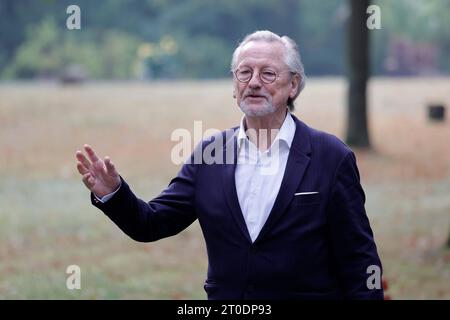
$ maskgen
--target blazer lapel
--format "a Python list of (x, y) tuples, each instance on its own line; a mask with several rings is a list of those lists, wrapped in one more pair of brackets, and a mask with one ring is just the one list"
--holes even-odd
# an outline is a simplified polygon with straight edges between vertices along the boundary
[(225, 162), (222, 166), (222, 177), (224, 190), (227, 202), (231, 210), (232, 215), (240, 230), (243, 235), (250, 243), (252, 242), (239, 204), (236, 188), (235, 181), (235, 172), (237, 161), (237, 137), (235, 133), (232, 137), (225, 142), (224, 151), (223, 149)]
[(311, 151), (310, 140), (308, 129), (308, 127), (293, 115), (292, 116), (296, 124), (296, 131), (291, 146), (284, 174), (278, 195), (277, 196), (272, 209), (267, 220), (255, 241), (255, 243), (261, 239), (275, 224), (279, 218), (283, 215), (293, 198), (293, 195), (300, 183), (309, 164)]

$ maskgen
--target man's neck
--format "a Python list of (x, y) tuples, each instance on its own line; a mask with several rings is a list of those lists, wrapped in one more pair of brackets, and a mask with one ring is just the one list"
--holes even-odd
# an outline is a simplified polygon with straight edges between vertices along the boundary
[(280, 110), (268, 115), (260, 117), (251, 117), (245, 116), (244, 121), (244, 127), (246, 131), (248, 137), (251, 142), (255, 144), (260, 151), (266, 151), (272, 144), (275, 138), (285, 119), (287, 113), (287, 109), (282, 109)]

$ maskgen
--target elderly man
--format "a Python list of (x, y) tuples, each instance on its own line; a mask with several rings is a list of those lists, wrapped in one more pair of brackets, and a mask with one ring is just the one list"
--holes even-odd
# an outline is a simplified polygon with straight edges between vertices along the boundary
[(146, 202), (137, 198), (115, 168), (109, 158), (99, 159), (91, 147), (85, 145), (86, 156), (79, 150), (76, 155), (78, 160), (77, 167), (87, 188), (91, 191), (92, 204), (101, 210), (128, 235), (138, 241), (149, 242), (177, 234), (198, 219), (206, 242), (209, 266), (204, 288), (210, 299), (382, 299), (381, 276), (381, 264), (364, 206), (365, 196), (361, 186), (354, 153), (336, 137), (311, 128), (291, 114), (295, 100), (305, 84), (305, 76), (296, 43), (288, 37), (281, 37), (269, 31), (258, 31), (247, 36), (234, 52), (232, 60), (232, 69), (234, 80), (234, 96), (244, 115), (239, 126), (204, 141), (196, 148), (200, 151), (215, 143), (215, 156), (222, 155), (227, 161), (207, 161), (191, 156), (165, 190), (153, 200)]

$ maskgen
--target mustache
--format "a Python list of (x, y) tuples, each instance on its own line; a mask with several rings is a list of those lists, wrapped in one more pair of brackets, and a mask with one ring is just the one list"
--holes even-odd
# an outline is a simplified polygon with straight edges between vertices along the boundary
[(249, 91), (245, 93), (244, 94), (244, 98), (251, 96), (258, 96), (263, 97), (267, 99), (268, 99), (268, 96), (266, 94), (259, 92), (253, 91)]

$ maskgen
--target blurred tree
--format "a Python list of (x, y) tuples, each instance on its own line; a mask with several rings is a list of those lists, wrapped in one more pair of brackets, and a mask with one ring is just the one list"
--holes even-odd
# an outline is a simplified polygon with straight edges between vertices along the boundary
[(25, 39), (18, 48), (15, 57), (7, 67), (5, 71), (5, 75), (11, 77), (16, 76), (20, 78), (28, 78), (36, 76), (49, 76), (56, 73), (58, 67), (62, 64), (61, 57), (57, 53), (61, 38), (57, 28), (55, 26), (55, 21), (51, 18), (46, 18), (38, 24), (34, 26), (28, 25), (27, 35)]
[(447, 247), (450, 248), (450, 232), (447, 240)]
[(5, 67), (14, 56), (16, 50), (25, 39), (27, 27), (31, 24), (37, 23), (41, 18), (46, 6), (38, 1), (28, 0), (17, 1), (11, 0), (0, 0), (0, 71)]
[[(168, 34), (180, 45), (176, 54), (159, 58), (153, 57), (149, 67), (161, 71), (161, 75), (173, 77), (222, 77), (228, 74), (230, 54), (239, 40), (249, 33), (259, 29), (267, 29), (292, 37), (299, 45), (308, 75), (342, 75), (345, 71), (345, 21), (349, 11), (346, 0), (317, 1), (313, 0), (187, 0), (108, 0), (104, 1), (76, 0), (81, 9), (81, 29), (76, 36), (70, 32), (65, 32), (66, 7), (74, 2), (70, 0), (0, 0), (0, 77), (5, 77), (5, 70), (23, 51), (22, 46), (36, 30), (26, 31), (51, 18), (62, 42), (66, 38), (82, 40), (81, 57), (92, 51), (98, 50), (90, 66), (94, 74), (110, 77), (110, 72), (103, 73), (97, 68), (104, 52), (99, 46), (104, 35), (118, 33), (123, 44), (135, 41), (142, 43), (157, 43)], [(371, 52), (374, 74), (383, 74), (390, 36), (398, 34), (410, 39), (433, 43), (439, 50), (439, 71), (450, 71), (450, 21), (447, 14), (450, 4), (449, 0), (422, 0), (418, 1), (402, 0), (389, 1), (373, 0), (380, 5), (383, 13), (382, 30), (374, 31), (374, 46)], [(122, 55), (128, 48), (119, 54), (120, 48), (112, 39), (107, 45), (113, 46), (114, 55)], [(21, 70), (21, 77), (39, 72)], [(189, 64), (193, 60), (197, 61), (195, 67), (200, 69), (194, 72)], [(120, 58), (117, 62), (128, 64), (128, 60)], [(8, 68), (10, 77), (18, 77)], [(111, 72), (116, 68), (123, 70), (122, 66), (116, 65)], [(210, 65), (215, 58), (218, 62)], [(201, 52), (196, 46), (201, 45)], [(77, 50), (75, 44), (71, 49)], [(210, 39), (211, 45), (206, 44)]]
[(346, 1), (326, 1), (302, 0), (298, 2), (300, 6), (299, 15), (299, 27), (300, 33), (296, 39), (300, 49), (307, 73), (313, 75), (334, 75), (343, 74), (345, 70), (344, 66), (345, 40), (346, 31), (345, 26), (348, 16), (348, 6)]
[(78, 33), (57, 27), (55, 20), (51, 17), (48, 17), (36, 25), (30, 25), (24, 42), (18, 47), (14, 58), (4, 71), (4, 77), (16, 77), (23, 78), (44, 77), (57, 78), (64, 68), (70, 65), (78, 65), (86, 69), (90, 76), (96, 78), (125, 79), (133, 77), (133, 66), (137, 57), (138, 39), (124, 32), (112, 30), (94, 33)]
[(240, 0), (220, 0), (214, 1), (192, 0), (177, 3), (163, 11), (156, 24), (161, 26), (161, 30), (174, 36), (179, 44), (179, 51), (177, 55), (179, 59), (177, 69), (182, 76), (193, 77), (222, 77), (228, 75), (231, 53), (238, 43), (247, 34), (257, 30), (268, 29), (281, 34), (286, 34), (298, 41), (299, 35), (299, 0), (249, 0), (244, 2)]
[(349, 85), (348, 96), (347, 127), (346, 142), (350, 145), (366, 148), (370, 148), (367, 113), (367, 82), (369, 75), (369, 35), (366, 23), (367, 16), (366, 11), (370, 4), (370, 0), (350, 0), (351, 11), (348, 26), (348, 59), (349, 73), (348, 77)]
[(386, 59), (388, 55), (389, 45), (393, 39), (403, 39), (414, 44), (426, 44), (437, 48), (438, 54), (438, 63), (435, 72), (449, 72), (450, 68), (450, 21), (447, 14), (450, 10), (450, 1), (446, 0), (423, 0), (419, 1), (401, 0), (392, 1), (376, 0), (372, 1), (381, 7), (382, 17), (382, 29), (371, 33), (373, 36), (372, 63), (374, 74), (384, 74), (388, 71), (387, 66)]

